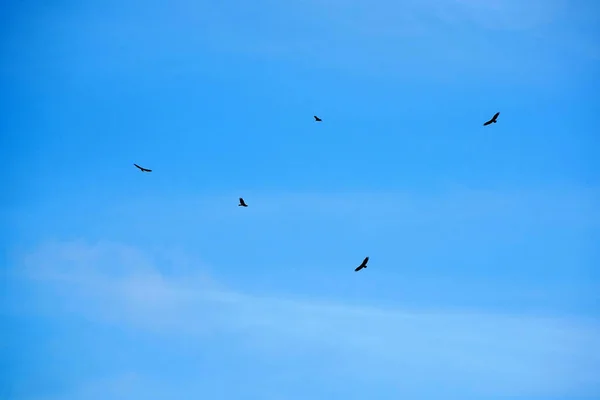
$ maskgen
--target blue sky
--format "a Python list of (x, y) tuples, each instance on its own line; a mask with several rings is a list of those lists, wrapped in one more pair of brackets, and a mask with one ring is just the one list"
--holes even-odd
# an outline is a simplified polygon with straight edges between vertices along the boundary
[[(0, 6), (0, 78), (2, 189), (0, 196), (3, 294), (0, 298), (0, 398), (20, 400), (199, 399), (319, 400), (324, 399), (589, 399), (600, 397), (600, 176), (596, 120), (600, 110), (600, 5), (594, 1), (517, 0), (303, 1), (82, 1), (76, 2), (3, 2)], [(499, 123), (484, 128), (481, 123), (500, 110)], [(370, 268), (354, 274), (353, 270), (367, 254)], [(134, 162), (154, 170), (144, 175), (132, 167)], [(246, 199), (249, 208), (236, 207), (239, 195)]]

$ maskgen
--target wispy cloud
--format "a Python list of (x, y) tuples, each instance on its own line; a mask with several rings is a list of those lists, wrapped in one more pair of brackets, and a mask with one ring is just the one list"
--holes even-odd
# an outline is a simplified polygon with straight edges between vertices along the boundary
[[(497, 310), (534, 310), (538, 313), (590, 313), (598, 296), (598, 283), (592, 266), (599, 257), (594, 245), (600, 231), (597, 190), (572, 187), (513, 190), (475, 190), (459, 187), (420, 193), (391, 191), (352, 193), (243, 191), (251, 206), (243, 211), (236, 207), (237, 193), (176, 197), (160, 192), (131, 201), (108, 201), (99, 208), (84, 200), (67, 201), (60, 206), (71, 211), (63, 220), (66, 226), (93, 227), (88, 238), (108, 237), (144, 248), (152, 246), (153, 257), (131, 250), (110, 250), (123, 261), (105, 261), (106, 256), (98, 255), (104, 267), (95, 269), (115, 274), (132, 273), (130, 265), (147, 266), (143, 272), (146, 280), (170, 279), (185, 276), (187, 280), (198, 271), (196, 258), (200, 258), (208, 273), (197, 278), (219, 287), (217, 280), (250, 293), (279, 292), (287, 288), (311, 296), (368, 302), (410, 302), (418, 306), (493, 307)], [(355, 276), (337, 275), (368, 254), (376, 267), (383, 272), (370, 276), (369, 281), (356, 287)], [(75, 260), (79, 250), (62, 247), (74, 261), (57, 263), (53, 273), (66, 269), (65, 278), (72, 279), (87, 262), (83, 254)], [(55, 230), (39, 226), (39, 221), (23, 214), (18, 229), (35, 233), (41, 240), (56, 237)], [(44, 206), (37, 213), (50, 216), (54, 208)], [(154, 265), (159, 265), (162, 275), (155, 276)], [(179, 249), (179, 255), (173, 256), (172, 248)], [(316, 273), (320, 278), (315, 283), (312, 278)], [(47, 263), (43, 256), (37, 264)]]
[(127, 246), (104, 243), (90, 245), (83, 242), (52, 243), (38, 249), (26, 258), (14, 278), (39, 291), (36, 301), (24, 305), (16, 295), (9, 304), (24, 312), (41, 312), (50, 316), (62, 313), (73, 313), (98, 322), (170, 337), (213, 337), (224, 333), (232, 334), (249, 349), (260, 350), (261, 357), (276, 358), (297, 353), (329, 354), (322, 361), (335, 374), (358, 374), (363, 378), (368, 375), (402, 387), (406, 380), (414, 379), (413, 388), (423, 384), (422, 379), (427, 376), (427, 385), (440, 385), (451, 390), (465, 390), (483, 395), (553, 395), (587, 393), (600, 387), (600, 380), (594, 372), (600, 370), (600, 322), (592, 320), (475, 313), (467, 311), (384, 309), (310, 300), (251, 295), (229, 290), (199, 273), (169, 276), (161, 272), (152, 256)]

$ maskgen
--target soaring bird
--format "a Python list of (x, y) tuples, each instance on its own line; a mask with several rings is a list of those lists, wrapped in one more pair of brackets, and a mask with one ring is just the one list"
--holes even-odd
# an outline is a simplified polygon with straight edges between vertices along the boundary
[(364, 268), (367, 268), (367, 264), (369, 259), (369, 257), (366, 257), (363, 261), (355, 270), (355, 272), (357, 272)]
[(316, 122), (321, 122), (322, 120), (322, 119), (315, 115), (314, 118)]
[(151, 169), (147, 169), (140, 166), (134, 163), (133, 165), (139, 169), (143, 172), (152, 172), (152, 170)]
[(239, 200), (239, 205), (237, 206), (248, 207), (243, 198), (240, 197)]
[(483, 124), (483, 126), (486, 126), (492, 123), (496, 123), (497, 121), (498, 115), (499, 117), (500, 112), (497, 112), (491, 119)]

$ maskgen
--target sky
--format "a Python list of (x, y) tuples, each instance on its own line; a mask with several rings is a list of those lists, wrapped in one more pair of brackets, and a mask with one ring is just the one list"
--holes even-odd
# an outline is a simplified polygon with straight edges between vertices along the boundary
[[(600, 3), (592, 0), (446, 0), (208, 1), (176, 0), (36, 1), (0, 2), (0, 179), (4, 190), (0, 190), (0, 398), (13, 400), (196, 399), (319, 400), (396, 399), (598, 399), (600, 395), (600, 147), (596, 120), (600, 114)], [(369, 267), (357, 273), (352, 270), (368, 255)], [(498, 124), (481, 125), (499, 111)], [(154, 170), (142, 174), (132, 163)], [(241, 195), (250, 207), (237, 207)]]

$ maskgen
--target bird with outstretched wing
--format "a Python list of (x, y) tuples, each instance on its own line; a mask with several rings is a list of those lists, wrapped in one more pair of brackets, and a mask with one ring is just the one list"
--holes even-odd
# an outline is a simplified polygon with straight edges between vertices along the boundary
[(248, 207), (243, 198), (240, 197), (239, 200), (239, 202), (238, 206), (244, 207)]
[(133, 165), (139, 169), (143, 172), (152, 172), (152, 170), (151, 169), (147, 169), (140, 166), (134, 163)]
[(322, 120), (322, 119), (315, 115), (314, 118), (316, 122), (321, 122)]
[(368, 255), (363, 261), (355, 270), (355, 272), (357, 272), (364, 268), (367, 268), (367, 264), (369, 260), (369, 259)]
[(501, 112), (497, 112), (492, 118), (484, 123), (483, 126), (485, 126), (489, 125), (493, 123), (497, 123), (497, 119), (500, 113)]

